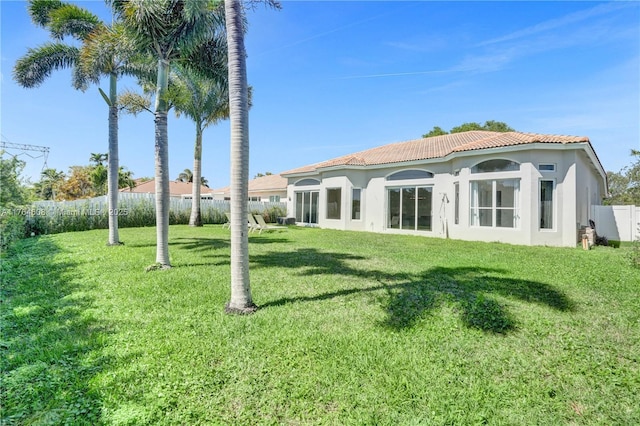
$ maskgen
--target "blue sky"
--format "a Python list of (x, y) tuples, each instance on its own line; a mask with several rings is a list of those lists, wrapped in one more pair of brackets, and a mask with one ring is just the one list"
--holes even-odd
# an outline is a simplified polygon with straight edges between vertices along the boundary
[[(518, 131), (589, 136), (605, 170), (618, 171), (630, 163), (629, 149), (640, 149), (640, 2), (370, 2), (356, 1), (322, 2), (284, 1), (282, 11), (259, 8), (249, 13), (249, 31), (246, 38), (249, 82), (254, 88), (254, 105), (250, 113), (250, 176), (267, 171), (275, 173), (389, 143), (417, 138), (437, 125), (447, 130), (464, 122), (504, 121)], [(16, 59), (48, 39), (47, 33), (31, 24), (24, 1), (1, 1), (1, 132), (3, 141), (51, 147), (47, 166), (67, 171), (69, 166), (87, 164), (91, 152), (107, 152), (107, 107), (94, 86), (84, 93), (72, 90), (69, 71), (59, 71), (37, 89), (22, 89), (11, 78)], [(120, 116), (120, 163), (133, 171), (136, 177), (153, 176), (154, 154), (153, 116)], [(214, 188), (229, 184), (229, 121), (204, 131), (203, 174)], [(174, 179), (184, 168), (192, 168), (194, 129), (192, 122), (171, 115), (169, 123), (170, 176)], [(20, 155), (29, 163), (24, 173), (37, 182), (44, 159)], [(110, 16), (102, 1), (76, 2), (109, 21)], [(136, 89), (135, 80), (122, 80), (120, 88)]]

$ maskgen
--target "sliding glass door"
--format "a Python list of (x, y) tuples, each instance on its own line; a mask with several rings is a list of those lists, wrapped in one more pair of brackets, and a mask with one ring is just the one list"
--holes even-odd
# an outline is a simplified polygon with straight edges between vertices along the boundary
[(388, 206), (387, 227), (393, 229), (417, 230), (430, 231), (432, 228), (432, 187), (426, 187), (413, 186), (409, 187), (389, 188), (387, 193), (388, 197)]
[(318, 209), (319, 191), (304, 191), (304, 192), (295, 192), (296, 206), (296, 210), (295, 214), (297, 223), (318, 224)]

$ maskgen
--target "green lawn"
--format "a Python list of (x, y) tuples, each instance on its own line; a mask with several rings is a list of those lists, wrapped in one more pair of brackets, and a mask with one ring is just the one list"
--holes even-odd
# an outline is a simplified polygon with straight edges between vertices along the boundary
[(252, 293), (260, 309), (252, 316), (226, 316), (222, 310), (229, 297), (229, 232), (216, 225), (197, 229), (174, 225), (170, 232), (171, 271), (144, 271), (155, 259), (155, 228), (120, 229), (124, 246), (106, 247), (107, 230), (44, 236), (18, 242), (2, 261), (1, 424), (174, 425), (218, 424), (443, 425), (506, 424), (511, 425), (640, 424), (640, 270), (627, 266), (624, 248), (566, 249), (465, 242), (416, 237), (297, 228), (250, 236)]

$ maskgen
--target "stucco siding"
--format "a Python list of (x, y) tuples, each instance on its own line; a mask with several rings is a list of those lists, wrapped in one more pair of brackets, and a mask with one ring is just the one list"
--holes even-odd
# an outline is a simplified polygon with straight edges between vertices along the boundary
[[(289, 216), (295, 216), (296, 192), (310, 189), (318, 192), (318, 226), (333, 229), (418, 235), (474, 241), (491, 241), (528, 245), (575, 246), (578, 226), (588, 224), (590, 205), (599, 204), (605, 190), (603, 177), (593, 162), (594, 156), (581, 147), (560, 145), (544, 146), (501, 148), (461, 153), (449, 159), (438, 158), (414, 161), (409, 164), (392, 164), (369, 167), (358, 165), (320, 169), (316, 172), (289, 178), (287, 197), (289, 201)], [(407, 216), (390, 212), (389, 199), (394, 194), (413, 194), (408, 196), (415, 197), (415, 213)], [(485, 161), (497, 159), (508, 160), (519, 164), (519, 170), (471, 172), (474, 166)], [(421, 170), (429, 172), (434, 176), (408, 176), (405, 180), (388, 179), (391, 174), (408, 170)], [(481, 187), (493, 203), (493, 207), (472, 208), (472, 198), (477, 202)], [(353, 189), (358, 189), (360, 197), (360, 215), (353, 218)], [(431, 193), (431, 212), (421, 211), (417, 200), (424, 200), (427, 193)], [(310, 178), (318, 179), (320, 183), (314, 186), (299, 188), (293, 185), (298, 181)], [(331, 208), (334, 216), (339, 204), (339, 217), (330, 218), (327, 210)], [(488, 222), (479, 222), (480, 213), (486, 219), (493, 215)], [(456, 186), (458, 190), (456, 224)], [(336, 196), (340, 189), (339, 203)], [(393, 203), (400, 203), (397, 197)]]

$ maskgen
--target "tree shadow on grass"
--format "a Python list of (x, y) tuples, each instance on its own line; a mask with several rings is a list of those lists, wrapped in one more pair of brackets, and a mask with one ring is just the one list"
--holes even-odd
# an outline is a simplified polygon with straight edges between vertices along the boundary
[(504, 276), (508, 271), (497, 269), (477, 267), (460, 267), (456, 268), (434, 267), (401, 284), (385, 286), (389, 296), (385, 307), (388, 315), (383, 325), (398, 329), (412, 327), (423, 315), (436, 309), (444, 303), (453, 302), (460, 312), (463, 323), (469, 327), (496, 333), (505, 333), (516, 328), (516, 319), (508, 309), (495, 298), (496, 295), (545, 306), (560, 311), (573, 311), (575, 308), (573, 303), (564, 293), (545, 283), (529, 280), (516, 279)]
[(560, 311), (571, 311), (575, 309), (572, 301), (561, 291), (548, 284), (536, 281), (510, 278), (505, 270), (478, 267), (434, 267), (417, 274), (403, 273), (393, 273), (377, 270), (358, 269), (348, 264), (346, 260), (363, 260), (365, 257), (341, 253), (321, 252), (315, 249), (305, 249), (294, 252), (272, 253), (252, 257), (251, 261), (259, 267), (277, 267), (297, 269), (300, 276), (308, 276), (321, 274), (354, 276), (363, 278), (367, 282), (376, 284), (355, 288), (346, 288), (310, 296), (287, 297), (261, 304), (261, 308), (275, 307), (291, 303), (320, 301), (360, 293), (384, 292), (385, 297), (379, 299), (388, 314), (382, 325), (395, 329), (412, 328), (418, 320), (446, 303), (453, 303), (460, 312), (462, 321), (469, 327), (495, 333), (505, 333), (516, 329), (516, 320), (508, 309), (496, 299), (496, 295), (545, 306)]
[(11, 250), (2, 261), (1, 297), (0, 312), (2, 324), (2, 335), (0, 364), (3, 376), (0, 397), (0, 417), (9, 424), (100, 424), (102, 404), (100, 396), (90, 385), (91, 379), (103, 369), (109, 361), (101, 355), (101, 342), (108, 330), (92, 318), (90, 312), (94, 300), (84, 295), (74, 282), (73, 271), (77, 264), (70, 261), (64, 262), (54, 261), (53, 256), (61, 250), (46, 237), (19, 242), (19, 249)]

